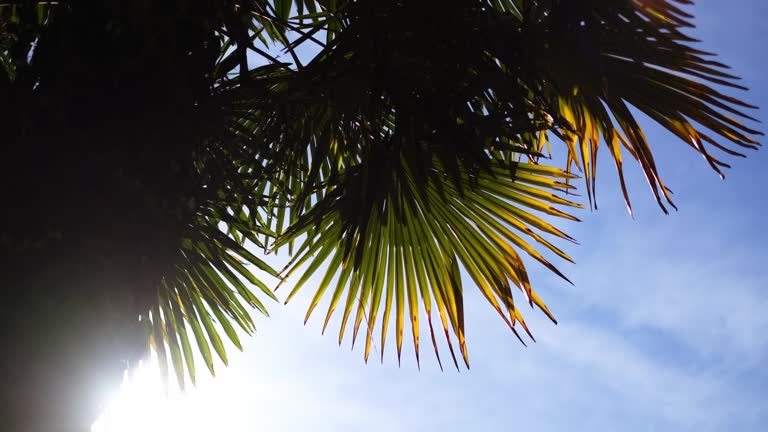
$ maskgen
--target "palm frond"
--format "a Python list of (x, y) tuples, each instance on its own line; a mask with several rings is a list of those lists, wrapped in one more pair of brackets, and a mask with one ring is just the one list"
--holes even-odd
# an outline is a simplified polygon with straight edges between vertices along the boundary
[(519, 17), (523, 44), (529, 51), (528, 85), (544, 99), (566, 144), (569, 169), (574, 163), (584, 174), (589, 202), (597, 207), (594, 195), (597, 155), (601, 137), (606, 143), (615, 163), (626, 202), (631, 214), (631, 207), (623, 176), (622, 148), (639, 163), (659, 205), (666, 212), (664, 201), (674, 207), (670, 195), (659, 174), (651, 148), (631, 108), (642, 112), (698, 152), (720, 176), (724, 177), (721, 169), (730, 166), (710, 153), (709, 145), (729, 155), (744, 157), (742, 149), (756, 149), (759, 144), (754, 137), (760, 132), (744, 125), (738, 118), (757, 121), (742, 111), (754, 107), (722, 92), (716, 88), (746, 89), (737, 83), (738, 78), (727, 71), (728, 67), (712, 58), (713, 54), (691, 47), (695, 40), (682, 33), (693, 26), (690, 15), (678, 6), (693, 3), (683, 0), (623, 1), (593, 0), (578, 3), (553, 0), (544, 2), (522, 1)]
[[(754, 149), (756, 132), (725, 114), (751, 119), (738, 110), (749, 106), (702, 83), (730, 84), (735, 78), (722, 71), (723, 66), (693, 48), (680, 30), (688, 24), (685, 13), (666, 0), (653, 2), (654, 8), (640, 2), (590, 1), (587, 5), (564, 1), (520, 1), (508, 2), (464, 2), (435, 9), (424, 3), (348, 3), (334, 14), (341, 31), (305, 68), (276, 81), (265, 81), (268, 96), (251, 105), (252, 133), (269, 144), (271, 151), (264, 164), (281, 172), (282, 205), (290, 208), (289, 227), (274, 246), (300, 243), (283, 275), (298, 277), (289, 301), (324, 264), (328, 266), (310, 306), (307, 317), (333, 286), (324, 328), (337, 308), (342, 309), (340, 340), (351, 320), (353, 344), (365, 319), (367, 360), (376, 324), (380, 317), (382, 351), (393, 310), (399, 355), (405, 322), (410, 320), (415, 351), (419, 353), (419, 307), (423, 307), (430, 323), (434, 304), (450, 342), (452, 333), (466, 362), (459, 269), (463, 269), (514, 331), (516, 322), (528, 330), (511, 297), (513, 284), (552, 318), (531, 286), (519, 252), (524, 253), (563, 276), (537, 249), (542, 248), (563, 259), (570, 259), (544, 235), (573, 240), (538, 214), (576, 219), (553, 207), (578, 205), (550, 192), (569, 192), (573, 164), (584, 173), (589, 202), (593, 206), (597, 151), (602, 136), (615, 159), (627, 204), (629, 200), (622, 174), (622, 148), (639, 162), (660, 205), (670, 196), (657, 171), (653, 155), (631, 107), (640, 110), (701, 152), (715, 169), (724, 165), (702, 147), (705, 141), (733, 154), (738, 153), (717, 143), (693, 124), (707, 128), (738, 146)], [(564, 140), (568, 156), (565, 171), (538, 165), (550, 132)]]
[[(151, 327), (150, 337), (151, 345), (158, 355), (162, 370), (167, 371), (167, 350), (180, 387), (184, 388), (184, 371), (186, 370), (191, 382), (195, 383), (196, 370), (192, 346), (196, 345), (209, 372), (214, 375), (214, 360), (211, 348), (226, 366), (228, 360), (221, 333), (238, 349), (243, 349), (237, 331), (250, 335), (256, 329), (249, 311), (254, 309), (266, 315), (267, 310), (261, 300), (250, 290), (245, 281), (259, 288), (267, 297), (277, 300), (271, 290), (255, 275), (256, 271), (253, 267), (269, 275), (277, 277), (277, 273), (266, 263), (214, 225), (195, 231), (193, 236), (182, 243), (175, 271), (165, 276), (159, 287), (157, 299), (152, 310), (140, 318)], [(232, 229), (256, 241), (261, 233), (234, 228), (239, 225), (229, 225)], [(190, 329), (194, 338), (194, 345), (188, 333)]]
[[(564, 259), (570, 259), (544, 236), (573, 240), (541, 217), (541, 213), (576, 220), (571, 216), (556, 209), (552, 205), (580, 207), (556, 194), (572, 189), (563, 181), (574, 177), (561, 170), (499, 158), (490, 161), (491, 170), (472, 176), (468, 170), (461, 168), (458, 182), (446, 173), (438, 160), (426, 184), (419, 182), (402, 155), (396, 152), (379, 152), (347, 171), (342, 180), (285, 232), (275, 245), (280, 246), (305, 234), (306, 238), (284, 271), (287, 278), (303, 269), (286, 301), (291, 299), (324, 263), (327, 269), (308, 310), (307, 319), (332, 285), (333, 291), (324, 324), (324, 330), (345, 291), (339, 342), (354, 311), (352, 338), (353, 344), (365, 318), (365, 359), (369, 357), (375, 325), (380, 327), (382, 356), (395, 298), (396, 348), (400, 358), (406, 313), (412, 329), (414, 350), (419, 353), (419, 308), (424, 307), (433, 345), (440, 362), (432, 321), (433, 305), (437, 310), (454, 363), (458, 366), (451, 342), (455, 336), (461, 355), (468, 366), (468, 359), (464, 337), (463, 298), (459, 269), (464, 269), (502, 318), (517, 335), (516, 322), (530, 333), (513, 299), (512, 286), (519, 288), (529, 304), (538, 306), (554, 321), (543, 302), (531, 287), (525, 265), (516, 250), (520, 250), (556, 273), (562, 275), (530, 242), (536, 243)], [(383, 314), (377, 325), (382, 302)]]
[[(324, 328), (338, 308), (342, 311), (339, 341), (352, 326), (352, 342), (364, 330), (366, 360), (377, 337), (383, 351), (392, 320), (399, 357), (408, 324), (418, 360), (423, 309), (439, 361), (432, 312), (440, 321), (453, 362), (469, 364), (464, 333), (462, 274), (467, 275), (517, 336), (519, 328), (531, 334), (513, 297), (513, 286), (554, 321), (529, 279), (523, 259), (532, 259), (565, 278), (544, 254), (570, 260), (555, 242), (574, 240), (552, 224), (552, 218), (577, 220), (561, 209), (581, 206), (563, 197), (573, 192), (574, 168), (583, 172), (589, 204), (595, 206), (596, 157), (604, 141), (615, 162), (626, 203), (630, 203), (623, 176), (625, 152), (640, 165), (660, 206), (673, 205), (637, 116), (641, 112), (695, 149), (719, 174), (728, 165), (710, 152), (712, 147), (734, 157), (756, 147), (759, 132), (745, 125), (751, 106), (725, 93), (740, 87), (736, 77), (683, 33), (692, 26), (686, 0), (471, 0), (456, 2), (305, 0), (254, 0), (241, 2), (163, 3), (157, 16), (176, 16), (179, 32), (161, 19), (136, 27), (112, 4), (95, 7), (69, 2), (9, 2), (0, 6), (0, 89), (9, 102), (0, 114), (18, 126), (9, 135), (14, 143), (50, 149), (52, 136), (78, 145), (100, 163), (81, 163), (73, 151), (68, 160), (83, 171), (47, 166), (49, 178), (65, 181), (65, 196), (41, 206), (30, 198), (38, 189), (18, 189), (31, 214), (70, 216), (70, 200), (82, 208), (63, 225), (68, 238), (77, 238), (85, 224), (90, 238), (131, 244), (108, 265), (141, 267), (146, 274), (123, 277), (143, 311), (141, 321), (165, 371), (173, 369), (180, 386), (196, 377), (195, 345), (211, 373), (216, 355), (226, 364), (225, 339), (240, 348), (240, 334), (253, 332), (252, 308), (266, 314), (263, 297), (276, 298), (259, 274), (298, 278), (289, 301), (326, 265), (306, 317), (330, 295)], [(101, 131), (84, 142), (69, 120), (47, 123), (48, 107), (77, 107), (72, 118), (92, 118), (105, 103), (104, 88), (132, 103), (108, 108), (103, 129), (125, 127), (125, 114), (150, 105), (158, 109), (142, 113), (132, 134), (114, 138), (113, 148), (100, 147)], [(251, 245), (269, 251), (288, 246), (291, 263), (280, 274), (248, 250)], [(106, 35), (100, 46), (126, 56), (60, 67), (72, 56), (88, 60), (94, 35)], [(542, 165), (551, 134), (565, 142), (566, 166), (561, 169)], [(110, 179), (104, 189), (124, 192), (124, 199), (95, 201), (85, 191), (94, 178)], [(157, 234), (150, 247), (120, 231)], [(307, 43), (320, 50), (313, 58), (301, 57)], [(11, 244), (27, 244), (28, 236), (14, 233)], [(143, 6), (133, 5), (128, 15), (144, 16)], [(115, 67), (115, 78), (91, 73)], [(147, 68), (155, 75), (150, 82), (138, 78)], [(101, 19), (118, 23), (105, 31)], [(111, 164), (120, 165), (120, 175), (113, 176)], [(150, 254), (158, 262), (139, 264)], [(26, 221), (13, 216), (7, 226)], [(81, 105), (78, 91), (91, 102)]]

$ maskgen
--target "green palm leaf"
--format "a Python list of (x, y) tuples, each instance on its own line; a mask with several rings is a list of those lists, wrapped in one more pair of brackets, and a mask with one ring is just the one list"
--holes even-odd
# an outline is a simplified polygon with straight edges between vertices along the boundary
[[(166, 371), (172, 367), (179, 385), (195, 380), (194, 346), (212, 374), (216, 355), (226, 364), (225, 340), (240, 348), (240, 334), (254, 332), (251, 310), (267, 313), (262, 297), (277, 298), (261, 276), (295, 278), (289, 301), (322, 270), (306, 318), (327, 298), (324, 331), (335, 312), (340, 310), (339, 342), (351, 327), (352, 343), (365, 332), (365, 360), (378, 340), (382, 356), (393, 320), (398, 358), (409, 325), (417, 362), (424, 327), (441, 365), (433, 320), (439, 320), (454, 364), (469, 363), (464, 332), (462, 274), (467, 276), (517, 336), (520, 327), (531, 336), (514, 296), (517, 288), (525, 302), (554, 318), (532, 286), (524, 260), (533, 260), (565, 279), (547, 256), (570, 260), (556, 243), (574, 240), (554, 225), (553, 220), (577, 220), (564, 209), (581, 205), (571, 201), (573, 168), (582, 172), (590, 205), (595, 206), (596, 160), (601, 141), (608, 145), (628, 207), (629, 199), (622, 172), (627, 154), (640, 165), (661, 208), (673, 203), (654, 161), (654, 154), (635, 116), (641, 112), (697, 151), (719, 174), (727, 164), (710, 152), (713, 147), (733, 157), (758, 146), (757, 131), (745, 126), (751, 106), (725, 93), (726, 89), (743, 89), (725, 66), (697, 48), (684, 31), (692, 26), (686, 0), (469, 0), (457, 2), (306, 0), (243, 1), (200, 5), (204, 20), (189, 19), (185, 2), (167, 6), (162, 16), (177, 14), (189, 47), (170, 47), (181, 33), (168, 30), (165, 22), (150, 22), (135, 48), (88, 19), (89, 7), (68, 2), (12, 2), (0, 6), (0, 87), (12, 102), (2, 111), (15, 125), (40, 116), (39, 84), (50, 95), (71, 94), (65, 83), (100, 103), (104, 100), (91, 87), (87, 64), (61, 69), (62, 55), (87, 52), (62, 38), (44, 37), (60, 12), (67, 17), (58, 31), (82, 30), (73, 41), (90, 41), (93, 34), (106, 34), (104, 47), (147, 49), (118, 63), (157, 67), (153, 91), (181, 94), (156, 120), (144, 115), (144, 130), (115, 144), (124, 157), (114, 158), (94, 145), (95, 160), (126, 164), (127, 179), (113, 180), (111, 168), (74, 174), (51, 170), (51, 178), (67, 177), (70, 192), (84, 190), (93, 175), (107, 178), (127, 196), (120, 211), (111, 211), (115, 201), (95, 202), (72, 193), (86, 208), (66, 229), (75, 238), (82, 220), (111, 218), (134, 230), (129, 214), (143, 212), (140, 220), (161, 237), (114, 265), (139, 262), (148, 249), (158, 259), (149, 267), (150, 287), (136, 288), (148, 339)], [(287, 246), (291, 262), (280, 274), (249, 249), (277, 250)], [(563, 140), (566, 164), (562, 169), (539, 164), (549, 149), (549, 134)], [(13, 129), (10, 141), (26, 144), (27, 129), (43, 128), (37, 140), (44, 145), (60, 131), (42, 122)], [(130, 140), (144, 140), (162, 147), (156, 164), (146, 162)], [(96, 82), (129, 100), (133, 95), (100, 75)], [(126, 239), (108, 226), (88, 231), (112, 239)], [(96, 10), (92, 16), (121, 22), (107, 6)], [(109, 118), (113, 125), (122, 125), (123, 111), (115, 110)], [(127, 68), (115, 76), (129, 83), (136, 79)], [(311, 59), (300, 55), (309, 44), (320, 51)], [(150, 64), (148, 59), (168, 57), (170, 66)], [(71, 130), (63, 126), (65, 140), (81, 142)], [(28, 237), (14, 234), (13, 244), (26, 244)], [(150, 89), (135, 101), (153, 101)], [(152, 185), (142, 189), (131, 186), (135, 180)], [(35, 192), (20, 188), (19, 197), (33, 196)], [(9, 227), (25, 221), (10, 217)], [(156, 134), (159, 129), (185, 132)]]
[[(554, 239), (574, 241), (550, 222), (552, 217), (576, 220), (559, 207), (580, 207), (563, 196), (572, 192), (572, 166), (582, 171), (590, 204), (596, 206), (594, 191), (598, 148), (604, 140), (616, 164), (625, 199), (630, 206), (623, 176), (624, 150), (639, 163), (660, 206), (671, 200), (633, 110), (641, 111), (701, 153), (715, 170), (728, 166), (710, 153), (705, 144), (742, 157), (737, 148), (756, 148), (755, 132), (731, 116), (754, 120), (741, 111), (750, 106), (717, 90), (714, 86), (739, 87), (724, 66), (689, 45), (693, 41), (682, 33), (691, 18), (672, 1), (642, 2), (591, 0), (587, 3), (521, 0), (513, 1), (470, 1), (434, 7), (426, 2), (251, 2), (224, 10), (211, 113), (226, 119), (227, 125), (199, 158), (201, 167), (237, 164), (229, 174), (201, 169), (214, 195), (203, 216), (227, 227), (225, 231), (206, 229), (184, 246), (177, 273), (166, 276), (158, 313), (151, 316), (155, 348), (166, 346), (175, 370), (184, 362), (193, 381), (195, 371), (183, 322), (190, 326), (208, 368), (213, 372), (212, 348), (227, 363), (218, 328), (238, 347), (235, 325), (248, 334), (254, 329), (245, 304), (266, 314), (266, 308), (242, 280), (275, 297), (248, 266), (276, 275), (266, 264), (242, 246), (248, 241), (266, 250), (277, 235), (274, 251), (286, 245), (292, 258), (282, 276), (297, 276), (290, 301), (320, 268), (325, 268), (306, 317), (329, 295), (324, 330), (337, 308), (341, 310), (340, 341), (351, 326), (353, 344), (362, 329), (365, 333), (364, 357), (369, 357), (377, 327), (383, 356), (390, 320), (394, 320), (398, 357), (402, 349), (404, 327), (409, 323), (418, 360), (421, 308), (426, 315), (431, 341), (440, 362), (432, 318), (439, 319), (455, 365), (454, 341), (465, 364), (468, 360), (464, 336), (462, 271), (468, 276), (516, 335), (518, 325), (531, 334), (513, 298), (513, 287), (555, 320), (531, 285), (522, 254), (566, 278), (540, 251), (569, 261)], [(549, 144), (548, 132), (562, 139), (568, 157), (564, 170), (537, 164)], [(296, 49), (307, 42), (322, 49), (311, 61), (301, 60)], [(268, 64), (254, 68), (247, 65), (248, 50), (264, 58)], [(292, 65), (270, 54), (274, 44), (291, 57)], [(720, 144), (715, 135), (732, 144)]]
[[(290, 225), (274, 246), (300, 243), (283, 275), (298, 277), (288, 300), (295, 296), (319, 268), (327, 267), (310, 305), (307, 318), (326, 295), (330, 295), (324, 329), (336, 309), (341, 309), (340, 342), (350, 324), (353, 344), (365, 320), (365, 359), (369, 357), (375, 327), (380, 326), (382, 351), (393, 309), (399, 355), (406, 321), (410, 323), (418, 359), (420, 330), (419, 311), (423, 307), (436, 351), (431, 312), (437, 310), (452, 353), (451, 337), (458, 341), (460, 354), (467, 360), (463, 333), (461, 268), (516, 334), (516, 322), (531, 335), (512, 297), (513, 286), (553, 318), (531, 286), (520, 252), (564, 277), (538, 250), (569, 260), (551, 239), (573, 240), (550, 223), (549, 217), (576, 219), (556, 207), (578, 205), (560, 196), (571, 191), (572, 165), (584, 172), (590, 204), (594, 204), (595, 161), (601, 137), (606, 141), (617, 166), (625, 196), (622, 149), (639, 162), (660, 205), (670, 196), (657, 171), (652, 152), (630, 107), (641, 110), (704, 155), (713, 167), (724, 166), (702, 146), (705, 141), (736, 155), (733, 150), (712, 140), (695, 123), (742, 147), (755, 147), (754, 132), (722, 112), (749, 118), (738, 110), (750, 106), (701, 83), (727, 84), (734, 80), (704, 54), (687, 46), (692, 41), (680, 33), (687, 16), (668, 1), (653, 2), (655, 10), (640, 2), (590, 1), (588, 5), (554, 1), (468, 2), (433, 9), (429, 4), (349, 3), (336, 12), (341, 31), (317, 57), (298, 73), (270, 85), (271, 92), (249, 111), (261, 124), (253, 133), (277, 150), (265, 164), (281, 171), (282, 206), (290, 206)], [(563, 139), (567, 153), (566, 171), (520, 161), (538, 161), (548, 143), (548, 131)], [(428, 64), (422, 57), (431, 51)]]
[[(538, 233), (570, 239), (535, 213), (549, 213), (559, 217), (574, 218), (551, 207), (546, 200), (561, 205), (579, 207), (555, 194), (572, 189), (563, 181), (574, 177), (562, 171), (526, 163), (500, 159), (489, 160), (492, 170), (480, 173), (474, 180), (464, 168), (457, 183), (443, 171), (437, 162), (427, 185), (418, 183), (401, 155), (376, 153), (376, 157), (357, 166), (294, 224), (277, 242), (278, 247), (302, 235), (308, 236), (286, 269), (286, 278), (302, 269), (303, 274), (294, 285), (289, 301), (324, 262), (327, 270), (310, 305), (307, 319), (329, 287), (334, 287), (325, 321), (326, 327), (343, 293), (348, 292), (343, 308), (340, 341), (353, 311), (353, 344), (364, 318), (366, 323), (365, 359), (369, 356), (375, 326), (382, 300), (385, 311), (380, 325), (382, 352), (386, 338), (393, 298), (397, 299), (395, 320), (398, 358), (402, 348), (402, 330), (406, 319), (404, 298), (408, 298), (408, 316), (413, 332), (413, 342), (418, 358), (419, 342), (419, 308), (424, 307), (433, 345), (437, 349), (432, 322), (432, 308), (436, 306), (449, 347), (455, 337), (464, 360), (468, 365), (461, 303), (463, 294), (458, 273), (460, 264), (507, 324), (516, 332), (515, 322), (528, 329), (513, 300), (512, 287), (517, 287), (530, 305), (535, 304), (553, 318), (531, 286), (523, 261), (511, 244), (560, 275), (556, 268), (531, 245), (531, 240), (567, 259), (566, 255)], [(366, 197), (373, 189), (387, 187), (375, 202)]]
[(214, 364), (211, 347), (225, 365), (228, 360), (221, 333), (237, 348), (242, 350), (238, 331), (250, 336), (255, 329), (249, 310), (253, 308), (267, 315), (264, 305), (245, 285), (242, 278), (262, 287), (269, 297), (275, 299), (274, 295), (254, 274), (252, 266), (273, 275), (278, 274), (243, 246), (235, 242), (215, 227), (201, 233), (199, 240), (185, 240), (180, 251), (180, 261), (176, 273), (165, 277), (158, 291), (157, 305), (149, 315), (143, 317), (152, 327), (151, 345), (158, 355), (162, 371), (167, 371), (168, 353), (180, 388), (184, 388), (184, 370), (193, 384), (196, 380), (195, 362), (187, 329), (192, 330), (199, 351), (209, 371), (214, 374)]
[(694, 26), (688, 21), (693, 17), (676, 6), (692, 2), (669, 0), (647, 1), (624, 1), (592, 0), (578, 3), (554, 0), (545, 2), (518, 2), (525, 13), (517, 15), (523, 44), (529, 48), (527, 76), (535, 77), (528, 85), (544, 99), (567, 146), (568, 166), (575, 164), (584, 174), (589, 201), (593, 203), (598, 148), (601, 135), (615, 161), (625, 199), (631, 213), (631, 207), (623, 176), (622, 147), (639, 163), (660, 206), (666, 212), (662, 199), (674, 206), (656, 166), (651, 148), (631, 108), (642, 112), (701, 154), (713, 169), (723, 178), (721, 168), (730, 166), (715, 157), (706, 146), (711, 146), (731, 155), (745, 157), (740, 149), (756, 149), (759, 143), (752, 137), (761, 133), (746, 126), (735, 118), (756, 121), (741, 110), (752, 106), (718, 91), (714, 86), (742, 89), (726, 66), (712, 59), (713, 55), (689, 46), (695, 41), (681, 32)]

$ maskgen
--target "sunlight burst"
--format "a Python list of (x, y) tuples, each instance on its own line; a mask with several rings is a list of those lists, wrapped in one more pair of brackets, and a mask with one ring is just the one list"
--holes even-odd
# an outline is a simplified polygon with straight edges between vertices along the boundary
[(182, 393), (173, 382), (166, 388), (163, 384), (161, 372), (156, 357), (143, 363), (132, 373), (126, 372), (121, 386), (106, 403), (102, 413), (92, 426), (91, 432), (156, 432), (172, 430), (184, 430), (189, 432), (210, 431), (212, 426), (220, 427), (224, 426), (220, 408), (221, 399), (209, 391), (203, 393), (201, 388), (192, 388)]

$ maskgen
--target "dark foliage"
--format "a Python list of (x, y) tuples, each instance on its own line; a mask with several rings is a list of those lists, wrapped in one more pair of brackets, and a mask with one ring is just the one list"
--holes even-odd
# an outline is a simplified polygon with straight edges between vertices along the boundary
[[(253, 289), (275, 299), (263, 276), (283, 278), (300, 271), (289, 300), (323, 264), (327, 265), (307, 317), (332, 286), (326, 326), (344, 294), (340, 341), (353, 311), (353, 341), (365, 320), (367, 360), (378, 320), (382, 357), (389, 321), (395, 320), (398, 358), (407, 322), (419, 357), (419, 307), (423, 307), (439, 362), (432, 312), (437, 311), (454, 364), (469, 363), (464, 336), (460, 272), (467, 274), (517, 336), (519, 326), (531, 335), (513, 298), (513, 288), (555, 320), (530, 284), (521, 252), (562, 276), (544, 254), (569, 259), (550, 239), (573, 240), (543, 215), (575, 219), (559, 208), (581, 206), (562, 197), (574, 189), (572, 166), (583, 172), (589, 204), (594, 207), (595, 158), (602, 140), (615, 160), (623, 190), (622, 150), (639, 163), (660, 205), (673, 205), (632, 108), (644, 113), (700, 152), (717, 172), (724, 166), (707, 148), (738, 156), (742, 148), (757, 148), (756, 132), (736, 120), (749, 105), (720, 92), (719, 88), (740, 88), (724, 66), (696, 48), (682, 31), (692, 25), (681, 0), (471, 0), (452, 2), (410, 1), (81, 1), (13, 1), (0, 4), (0, 180), (6, 211), (0, 212), (1, 333), (7, 343), (0, 363), (2, 419), (15, 430), (87, 429), (102, 394), (153, 346), (164, 368), (169, 361), (180, 385), (195, 378), (194, 345), (212, 373), (214, 353), (227, 362), (220, 331), (239, 348), (238, 331), (252, 332), (251, 308), (267, 313)], [(247, 250), (246, 244), (266, 249), (287, 246), (294, 259), (280, 274)], [(540, 164), (549, 149), (548, 133), (563, 139), (568, 164), (562, 169)], [(309, 46), (319, 52), (310, 59), (300, 53)]]

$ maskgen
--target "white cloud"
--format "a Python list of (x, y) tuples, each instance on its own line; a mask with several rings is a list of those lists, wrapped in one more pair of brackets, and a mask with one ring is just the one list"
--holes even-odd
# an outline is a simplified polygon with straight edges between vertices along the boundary
[(603, 218), (601, 228), (591, 232), (578, 266), (572, 271), (578, 288), (567, 290), (568, 306), (581, 309), (576, 315), (592, 309), (607, 313), (628, 329), (650, 329), (662, 332), (704, 356), (722, 357), (749, 363), (759, 360), (768, 352), (768, 313), (768, 298), (764, 292), (768, 279), (759, 262), (766, 258), (745, 239), (738, 240), (739, 233), (736, 228), (696, 216), (695, 211), (666, 218), (661, 224), (651, 223), (641, 224)]

